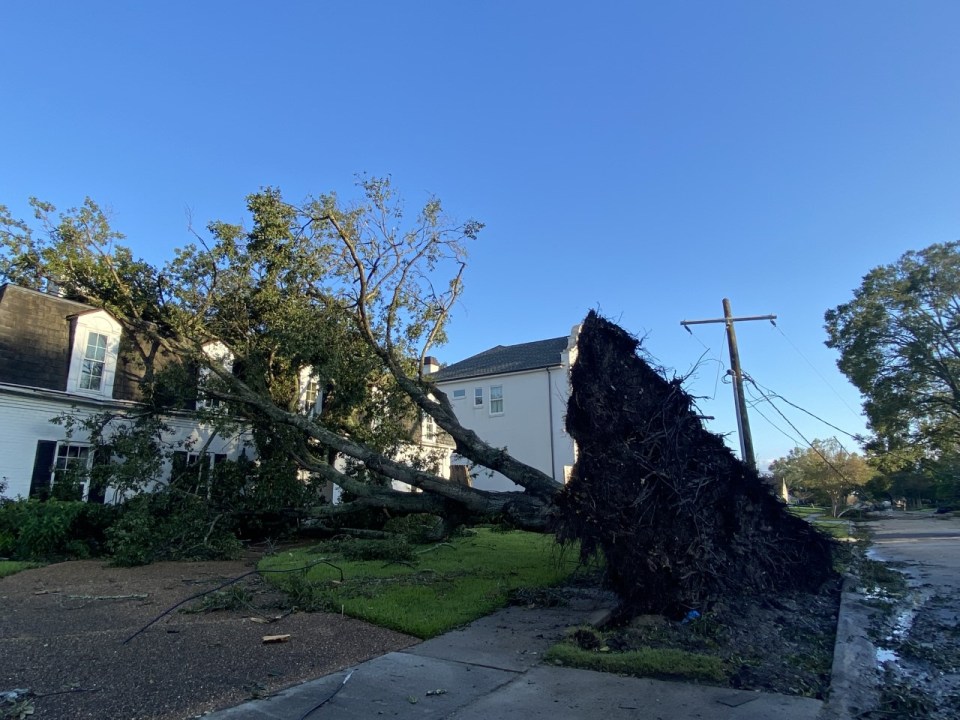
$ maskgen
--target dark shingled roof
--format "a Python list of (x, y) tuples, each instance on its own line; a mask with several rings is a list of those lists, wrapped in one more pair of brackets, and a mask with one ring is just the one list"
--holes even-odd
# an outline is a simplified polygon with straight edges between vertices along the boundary
[(92, 311), (91, 307), (65, 299), (12, 285), (0, 286), (0, 382), (59, 390), (66, 390), (72, 343), (70, 317)]
[(433, 381), (442, 382), (491, 375), (510, 373), (556, 366), (560, 366), (562, 353), (567, 348), (568, 336), (507, 346), (500, 345), (448, 366), (429, 376)]
[[(0, 383), (63, 391), (67, 390), (67, 381), (73, 344), (71, 321), (76, 316), (97, 311), (98, 308), (49, 294), (7, 283), (0, 286)], [(141, 385), (145, 372), (141, 358), (133, 349), (132, 339), (124, 334), (113, 386), (113, 399), (138, 401), (142, 399)], [(175, 360), (161, 351), (151, 353), (151, 342), (141, 338), (141, 343), (157, 371)]]

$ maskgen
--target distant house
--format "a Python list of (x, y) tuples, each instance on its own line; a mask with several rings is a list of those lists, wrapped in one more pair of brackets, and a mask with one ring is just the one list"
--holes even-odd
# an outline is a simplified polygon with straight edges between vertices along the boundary
[[(579, 325), (567, 336), (507, 346), (500, 345), (440, 369), (435, 365), (426, 368), (437, 387), (447, 395), (461, 424), (474, 431), (486, 442), (496, 447), (504, 448), (517, 459), (542, 471), (562, 484), (568, 478), (576, 457), (574, 441), (565, 431), (564, 420), (570, 392), (569, 371), (575, 359)], [(450, 461), (450, 479), (465, 481), (468, 472), (473, 487), (489, 490), (515, 490), (520, 489), (504, 476), (481, 469), (471, 470), (466, 460), (453, 455)]]
[[(129, 337), (109, 312), (49, 294), (7, 284), (0, 286), (0, 428), (0, 478), (6, 485), (5, 497), (48, 497), (57, 475), (81, 468), (89, 468), (96, 462), (110, 462), (110, 457), (96, 457), (88, 437), (77, 433), (68, 438), (65, 428), (50, 421), (66, 411), (90, 416), (107, 411), (120, 414), (138, 409), (146, 364), (141, 354), (134, 351), (132, 343), (145, 341)], [(171, 430), (161, 441), (172, 452), (167, 475), (173, 462), (211, 467), (219, 460), (238, 457), (248, 443), (247, 437), (218, 437), (211, 427), (198, 423), (190, 412), (172, 413), (165, 420)], [(116, 500), (108, 488), (92, 489), (84, 482), (82, 499), (98, 502)], [(156, 348), (148, 348), (149, 364), (162, 364), (165, 358)]]

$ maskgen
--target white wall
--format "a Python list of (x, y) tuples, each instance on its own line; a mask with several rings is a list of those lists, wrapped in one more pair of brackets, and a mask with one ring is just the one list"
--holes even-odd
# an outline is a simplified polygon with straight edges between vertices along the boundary
[[(0, 388), (0, 463), (0, 478), (8, 484), (3, 496), (8, 498), (27, 497), (29, 493), (38, 440), (66, 441), (66, 433), (63, 426), (51, 423), (51, 419), (72, 408), (76, 403), (79, 410), (93, 414), (117, 405), (98, 404), (63, 393), (62, 398), (51, 392)], [(189, 439), (194, 449), (201, 447), (213, 433), (209, 427), (198, 426), (186, 416), (175, 416), (165, 419), (173, 431), (163, 438), (169, 450), (180, 449), (177, 445)], [(248, 442), (252, 444), (247, 436), (234, 437), (215, 437), (208, 448), (209, 452), (224, 453), (231, 459), (236, 459)], [(76, 431), (71, 441), (84, 442), (88, 438)], [(248, 456), (253, 456), (252, 450), (247, 450)], [(108, 492), (108, 500), (113, 496)]]
[[(563, 428), (569, 391), (568, 375), (565, 369), (557, 367), (549, 370), (538, 370), (437, 383), (450, 400), (461, 424), (473, 430), (486, 442), (496, 447), (504, 448), (517, 459), (552, 476), (559, 482), (563, 482), (565, 467), (572, 466), (574, 459), (573, 441)], [(518, 486), (500, 474), (478, 469), (473, 481), (474, 487), (486, 490), (521, 490)], [(490, 413), (490, 387), (502, 385), (504, 410), (502, 416)], [(474, 406), (474, 392), (477, 387), (483, 388), (485, 402), (479, 407)], [(453, 399), (456, 389), (466, 390), (464, 399)]]

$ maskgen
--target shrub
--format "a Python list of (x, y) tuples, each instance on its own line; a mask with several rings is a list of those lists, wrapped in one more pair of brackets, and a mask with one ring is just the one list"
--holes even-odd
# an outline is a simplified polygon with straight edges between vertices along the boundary
[(79, 502), (52, 499), (46, 502), (34, 500), (24, 500), (3, 503), (0, 507), (0, 556), (21, 560), (49, 560), (86, 558), (101, 554), (105, 547), (106, 531), (117, 515), (116, 507)]
[(404, 536), (411, 543), (419, 544), (439, 541), (447, 535), (444, 519), (436, 515), (420, 513), (389, 519), (384, 526), (384, 531)]
[(306, 572), (297, 572), (289, 575), (289, 577), (279, 583), (280, 587), (287, 593), (290, 605), (305, 612), (331, 611), (333, 609), (324, 591), (324, 583), (308, 580)]
[(356, 561), (381, 560), (394, 563), (412, 562), (415, 558), (413, 550), (406, 538), (401, 535), (391, 539), (383, 540), (367, 540), (349, 539), (342, 541), (339, 549), (345, 560)]
[(162, 490), (137, 496), (124, 503), (120, 519), (107, 531), (107, 542), (114, 564), (126, 566), (140, 565), (163, 560), (194, 560), (227, 559), (238, 556), (241, 546), (233, 532), (233, 527), (228, 514), (215, 512), (204, 499), (175, 491)]

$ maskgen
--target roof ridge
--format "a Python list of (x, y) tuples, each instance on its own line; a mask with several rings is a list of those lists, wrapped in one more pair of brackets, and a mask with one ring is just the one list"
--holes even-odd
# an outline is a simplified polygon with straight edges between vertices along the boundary
[(507, 345), (499, 345), (488, 349), (447, 366), (433, 375), (434, 379), (440, 382), (488, 375), (505, 374), (545, 368), (561, 365), (563, 352), (568, 348), (569, 336), (551, 338)]

